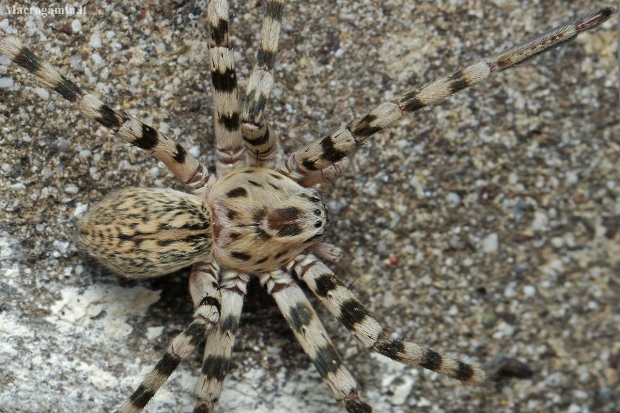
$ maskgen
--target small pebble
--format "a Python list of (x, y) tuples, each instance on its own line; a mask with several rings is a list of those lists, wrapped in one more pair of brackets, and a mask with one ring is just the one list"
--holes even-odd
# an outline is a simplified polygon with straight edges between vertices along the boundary
[(86, 212), (88, 208), (88, 204), (83, 204), (85, 203), (78, 202), (74, 211), (73, 216), (77, 218), (79, 218)]
[(92, 48), (98, 48), (102, 47), (102, 43), (101, 36), (99, 31), (97, 31), (91, 36), (89, 44)]
[(453, 192), (449, 192), (446, 197), (446, 201), (450, 206), (455, 207), (459, 205), (461, 201), (460, 197), (457, 193)]
[(534, 215), (534, 218), (532, 222), (532, 229), (536, 231), (542, 230), (545, 229), (549, 221), (548, 217), (547, 217), (546, 213), (538, 211), (536, 211)]
[(161, 326), (157, 327), (151, 327), (147, 328), (147, 339), (149, 340), (153, 340), (158, 337), (162, 334), (164, 328)]
[(512, 185), (518, 183), (518, 175), (514, 172), (509, 173), (508, 182)]
[(97, 53), (95, 53), (91, 55), (91, 57), (96, 64), (101, 64), (103, 62), (103, 58)]
[(388, 308), (394, 305), (395, 301), (395, 299), (394, 294), (390, 291), (388, 290), (385, 294), (384, 292), (383, 301), (383, 307)]
[(65, 192), (71, 194), (76, 194), (79, 192), (79, 188), (78, 187), (74, 185), (71, 185), (65, 188)]
[(414, 379), (409, 376), (404, 376), (399, 384), (395, 385), (393, 389), (393, 392), (391, 401), (393, 405), (401, 405), (405, 403), (409, 396), (413, 388), (414, 383)]
[(33, 92), (34, 92), (41, 98), (45, 100), (49, 99), (49, 95), (50, 95), (48, 90), (44, 88), (40, 87), (37, 87), (33, 88)]
[(8, 88), (12, 87), (14, 83), (12, 78), (8, 77), (9, 78), (5, 77), (6, 78), (0, 78), (0, 88)]
[(452, 305), (449, 310), (448, 313), (449, 315), (454, 316), (458, 314), (459, 312), (458, 307), (456, 305)]
[(484, 253), (493, 253), (497, 251), (498, 247), (499, 241), (497, 233), (493, 233), (489, 235), (482, 241), (482, 249)]
[(515, 287), (517, 283), (515, 282), (509, 282), (504, 291), (504, 296), (507, 298), (512, 298), (516, 296), (517, 295), (516, 292)]
[(567, 186), (577, 183), (579, 179), (577, 173), (572, 171), (570, 171), (565, 173), (565, 182)]
[(523, 287), (523, 291), (525, 296), (527, 297), (531, 297), (535, 295), (536, 293), (536, 289), (535, 287), (531, 285), (528, 285)]
[(80, 21), (76, 19), (74, 19), (71, 24), (72, 31), (75, 33), (76, 32), (80, 32), (82, 29), (82, 25)]
[(553, 237), (551, 240), (551, 244), (556, 248), (561, 248), (564, 244), (564, 239), (560, 237)]
[(61, 151), (67, 151), (69, 147), (69, 143), (66, 139), (60, 138), (59, 138), (56, 143), (57, 148)]

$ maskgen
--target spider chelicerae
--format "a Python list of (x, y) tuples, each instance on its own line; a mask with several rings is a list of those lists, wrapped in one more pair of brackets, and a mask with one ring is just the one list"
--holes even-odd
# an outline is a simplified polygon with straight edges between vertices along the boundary
[[(146, 403), (155, 389), (155, 382), (166, 377), (176, 365), (180, 356), (187, 356), (206, 335), (208, 357), (204, 365), (199, 405), (206, 409), (217, 399), (233, 341), (248, 273), (255, 273), (267, 287), (337, 398), (352, 411), (366, 411), (367, 407), (360, 399), (356, 388), (322, 330), (311, 308), (290, 275), (301, 277), (336, 316), (369, 348), (402, 361), (408, 354), (416, 354), (412, 362), (466, 381), (479, 382), (483, 373), (458, 362), (451, 370), (438, 354), (411, 346), (411, 353), (399, 340), (390, 340), (380, 326), (374, 322), (355, 298), (314, 255), (336, 263), (340, 258), (340, 250), (319, 240), (327, 225), (327, 211), (319, 195), (290, 182), (283, 174), (306, 186), (337, 178), (346, 166), (347, 155), (356, 149), (364, 139), (401, 117), (401, 112), (418, 109), (487, 77), (486, 65), (471, 66), (418, 92), (404, 95), (398, 111), (392, 103), (349, 125), (352, 136), (341, 141), (333, 135), (297, 152), (282, 163), (276, 163), (274, 133), (263, 128), (262, 109), (270, 88), (269, 79), (273, 67), (278, 23), (282, 14), (277, 2), (267, 2), (266, 28), (273, 36), (264, 35), (257, 61), (269, 70), (256, 72), (256, 83), (250, 80), (248, 100), (240, 115), (245, 144), (234, 129), (239, 120), (225, 107), (239, 107), (238, 103), (230, 103), (230, 96), (236, 94), (230, 71), (232, 60), (222, 22), (229, 18), (225, 3), (212, 2), (212, 42), (222, 42), (221, 63), (214, 72), (215, 108), (221, 121), (215, 127), (219, 148), (215, 173), (203, 167), (179, 145), (164, 138), (154, 130), (100, 104), (90, 95), (85, 95), (67, 80), (56, 77), (55, 72), (17, 44), (14, 37), (2, 38), (2, 52), (40, 77), (45, 84), (70, 100), (80, 101), (83, 114), (117, 131), (118, 135), (153, 153), (200, 198), (165, 191), (127, 190), (113, 195), (94, 208), (81, 224), (79, 240), (85, 249), (115, 271), (134, 278), (162, 275), (195, 262), (189, 286), (196, 306), (196, 320), (172, 344), (168, 353), (147, 381), (121, 410), (129, 411), (138, 404)], [(606, 8), (581, 29), (588, 29), (603, 21), (611, 12)], [(213, 258), (207, 258), (210, 230), (213, 226)], [(512, 55), (494, 60), (498, 66), (509, 64)], [(256, 167), (270, 167), (283, 175), (272, 173)], [(133, 130), (129, 138), (122, 130)], [(257, 242), (267, 243), (264, 247), (256, 247)], [(528, 50), (524, 58), (538, 50)], [(566, 37), (558, 37), (555, 42), (565, 41)], [(386, 114), (391, 114), (395, 119), (386, 120)], [(110, 250), (120, 251), (112, 256)]]

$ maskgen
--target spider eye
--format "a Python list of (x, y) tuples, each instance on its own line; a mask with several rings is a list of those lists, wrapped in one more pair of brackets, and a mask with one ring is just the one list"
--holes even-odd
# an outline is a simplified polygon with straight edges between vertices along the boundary
[(313, 211), (315, 215), (319, 216), (321, 215), (321, 211), (320, 209), (316, 209)]
[(317, 221), (314, 225), (315, 228), (320, 228), (322, 226), (322, 222), (321, 221)]

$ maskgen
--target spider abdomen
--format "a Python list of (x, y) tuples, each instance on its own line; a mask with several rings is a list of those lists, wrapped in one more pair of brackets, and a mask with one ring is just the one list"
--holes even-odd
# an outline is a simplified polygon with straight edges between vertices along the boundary
[(221, 265), (240, 272), (252, 273), (270, 271), (280, 267), (294, 259), (302, 251), (318, 241), (325, 232), (328, 221), (327, 210), (318, 192), (301, 186), (289, 178), (275, 171), (263, 168), (243, 168), (234, 171), (216, 182), (208, 198), (208, 202), (212, 210), (213, 224), (214, 256)]
[(108, 195), (87, 214), (79, 223), (77, 241), (84, 249), (111, 270), (130, 278), (146, 278), (158, 276), (178, 270), (206, 257), (210, 253), (212, 244), (211, 225), (211, 213), (206, 203), (200, 198), (194, 195), (168, 189), (155, 189), (129, 188)]

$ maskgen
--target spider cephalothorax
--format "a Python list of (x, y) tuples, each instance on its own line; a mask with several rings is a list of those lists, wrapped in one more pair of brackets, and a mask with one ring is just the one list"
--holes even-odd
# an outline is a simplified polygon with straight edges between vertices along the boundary
[(243, 272), (251, 273), (271, 271), (284, 265), (317, 242), (325, 232), (328, 220), (326, 207), (317, 191), (302, 187), (291, 179), (277, 172), (262, 168), (244, 168), (232, 172), (216, 183), (208, 198), (208, 203), (211, 208), (213, 220), (214, 257), (222, 266)]
[(351, 413), (371, 412), (373, 408), (362, 399), (358, 384), (347, 370), (295, 278), (302, 280), (324, 305), (367, 349), (410, 366), (420, 366), (466, 383), (479, 384), (486, 379), (482, 368), (446, 357), (427, 347), (393, 338), (321, 259), (338, 262), (341, 250), (321, 241), (328, 223), (327, 209), (317, 191), (305, 187), (321, 181), (334, 179), (347, 165), (347, 160), (369, 137), (410, 113), (431, 104), (576, 37), (580, 33), (598, 26), (614, 13), (607, 7), (552, 30), (489, 59), (485, 59), (414, 90), (394, 98), (328, 136), (304, 146), (283, 159), (277, 159), (277, 140), (262, 115), (271, 89), (283, 9), (281, 0), (265, 0), (266, 13), (257, 63), (250, 78), (243, 111), (239, 100), (232, 48), (229, 39), (229, 14), (227, 1), (215, 0), (208, 3), (207, 19), (211, 34), (208, 42), (214, 107), (216, 154), (215, 168), (207, 168), (174, 140), (83, 91), (11, 35), (0, 32), (0, 52), (35, 75), (44, 84), (74, 104), (82, 114), (108, 128), (125, 141), (147, 151), (163, 162), (191, 193), (162, 189), (128, 189), (113, 193), (91, 209), (79, 225), (78, 243), (105, 265), (123, 275), (134, 278), (156, 277), (191, 265), (190, 292), (196, 310), (191, 324), (173, 340), (163, 358), (119, 410), (123, 413), (140, 412), (183, 359), (188, 357), (202, 342), (206, 342), (204, 361), (196, 391), (196, 412), (211, 412), (219, 397), (230, 358), (249, 277), (256, 276), (273, 297), (301, 345), (338, 401)]

